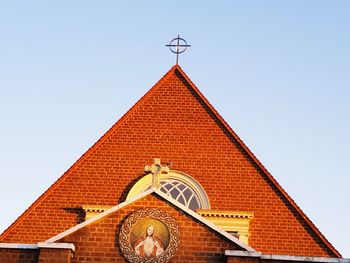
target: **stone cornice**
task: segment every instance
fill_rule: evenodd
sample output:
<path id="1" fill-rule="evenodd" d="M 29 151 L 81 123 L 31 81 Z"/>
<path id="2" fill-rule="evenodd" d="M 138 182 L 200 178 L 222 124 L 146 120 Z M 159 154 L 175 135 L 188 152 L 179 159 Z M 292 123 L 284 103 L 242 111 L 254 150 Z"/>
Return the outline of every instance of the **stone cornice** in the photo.
<path id="1" fill-rule="evenodd" d="M 199 209 L 195 211 L 200 215 L 204 217 L 218 217 L 244 219 L 252 219 L 254 214 L 253 212 L 240 211 L 222 210 L 211 210 Z"/>

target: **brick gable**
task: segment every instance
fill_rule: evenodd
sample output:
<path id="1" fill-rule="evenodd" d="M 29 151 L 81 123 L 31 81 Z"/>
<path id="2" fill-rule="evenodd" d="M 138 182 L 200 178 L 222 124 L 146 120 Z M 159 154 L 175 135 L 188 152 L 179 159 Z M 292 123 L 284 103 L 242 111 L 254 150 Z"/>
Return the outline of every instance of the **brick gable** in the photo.
<path id="1" fill-rule="evenodd" d="M 264 253 L 316 256 L 339 256 L 339 254 L 314 226 L 228 126 L 200 93 L 178 66 L 175 66 L 124 116 L 7 230 L 0 237 L 1 242 L 38 242 L 72 227 L 81 221 L 81 205 L 86 204 L 115 205 L 124 201 L 128 192 L 135 182 L 144 175 L 143 166 L 150 163 L 153 157 L 160 157 L 163 161 L 173 161 L 173 169 L 185 172 L 195 178 L 204 188 L 208 195 L 212 209 L 254 211 L 254 216 L 251 226 L 250 246 Z"/>

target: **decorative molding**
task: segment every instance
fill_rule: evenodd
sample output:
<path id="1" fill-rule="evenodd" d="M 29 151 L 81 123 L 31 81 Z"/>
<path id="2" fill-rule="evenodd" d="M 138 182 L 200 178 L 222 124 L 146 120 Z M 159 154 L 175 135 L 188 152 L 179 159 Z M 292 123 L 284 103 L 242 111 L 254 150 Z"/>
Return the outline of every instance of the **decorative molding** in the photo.
<path id="1" fill-rule="evenodd" d="M 144 171 L 147 172 L 151 172 L 152 176 L 152 187 L 158 189 L 160 188 L 159 177 L 162 173 L 167 173 L 169 172 L 169 168 L 167 165 L 163 166 L 162 166 L 160 158 L 154 158 L 154 163 L 150 166 L 146 165 L 144 168 Z"/>
<path id="2" fill-rule="evenodd" d="M 114 206 L 100 205 L 83 205 L 82 208 L 85 214 L 85 221 L 107 210 L 113 207 Z"/>
<path id="3" fill-rule="evenodd" d="M 224 217 L 235 218 L 248 219 L 252 219 L 254 214 L 253 212 L 238 211 L 224 210 L 213 210 L 199 209 L 195 211 L 202 216 L 207 217 Z"/>
<path id="4" fill-rule="evenodd" d="M 236 234 L 239 240 L 248 245 L 249 237 L 249 231 L 250 221 L 253 217 L 254 213 L 252 212 L 239 211 L 221 210 L 208 210 L 200 209 L 195 211 L 200 215 L 218 226 L 224 230 L 232 233 Z"/>
<path id="5" fill-rule="evenodd" d="M 179 229 L 176 222 L 174 218 L 169 215 L 165 212 L 157 208 L 147 208 L 138 210 L 128 217 L 124 222 L 121 228 L 119 236 L 119 246 L 125 258 L 130 262 L 145 262 L 149 263 L 162 262 L 168 262 L 175 254 L 179 246 L 180 239 L 179 235 Z M 133 231 L 137 225 L 141 224 L 146 221 L 145 227 L 152 220 L 154 222 L 159 221 L 166 229 L 167 234 L 168 238 L 168 244 L 162 248 L 162 251 L 159 255 L 151 257 L 144 257 L 140 255 L 142 253 L 136 253 L 138 247 L 134 248 L 135 244 L 132 244 L 131 240 L 131 236 Z M 155 242 L 161 243 L 162 240 L 157 238 Z M 137 241 L 138 242 L 143 242 L 149 237 L 145 237 L 142 241 Z M 152 240 L 153 238 L 153 232 L 152 233 Z M 153 231 L 155 227 L 153 225 Z M 148 226 L 146 229 L 148 232 Z M 162 247 L 164 244 L 162 242 Z M 152 250 L 154 249 L 152 246 Z"/>

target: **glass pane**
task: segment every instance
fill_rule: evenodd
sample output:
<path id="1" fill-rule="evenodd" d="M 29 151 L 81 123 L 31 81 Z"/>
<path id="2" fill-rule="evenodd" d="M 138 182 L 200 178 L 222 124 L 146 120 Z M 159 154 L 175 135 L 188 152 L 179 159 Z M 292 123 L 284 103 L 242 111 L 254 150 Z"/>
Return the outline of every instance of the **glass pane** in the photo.
<path id="1" fill-rule="evenodd" d="M 183 193 L 183 194 L 187 201 L 189 201 L 193 194 L 193 193 L 188 187 Z"/>
<path id="2" fill-rule="evenodd" d="M 186 203 L 182 195 L 180 195 L 177 201 L 183 204 L 184 205 L 186 205 Z"/>
<path id="3" fill-rule="evenodd" d="M 164 184 L 162 187 L 163 189 L 163 186 L 166 190 L 170 190 L 173 186 L 172 184 L 166 183 L 168 184 Z"/>
<path id="4" fill-rule="evenodd" d="M 178 189 L 175 188 L 171 190 L 170 194 L 174 199 L 178 199 L 177 198 L 180 193 Z"/>
<path id="5" fill-rule="evenodd" d="M 185 189 L 187 187 L 183 184 L 181 184 L 177 186 L 180 191 L 181 189 L 181 191 Z"/>
<path id="6" fill-rule="evenodd" d="M 190 209 L 194 211 L 199 208 L 199 204 L 196 198 L 193 198 L 190 203 L 189 206 Z"/>
<path id="7" fill-rule="evenodd" d="M 192 210 L 195 210 L 201 208 L 199 200 L 200 200 L 198 195 L 196 193 L 190 186 L 183 182 L 175 179 L 162 179 L 160 182 L 161 186 L 160 190 L 164 193 L 170 196 L 179 202 L 186 206 Z M 148 189 L 151 187 L 147 188 Z"/>

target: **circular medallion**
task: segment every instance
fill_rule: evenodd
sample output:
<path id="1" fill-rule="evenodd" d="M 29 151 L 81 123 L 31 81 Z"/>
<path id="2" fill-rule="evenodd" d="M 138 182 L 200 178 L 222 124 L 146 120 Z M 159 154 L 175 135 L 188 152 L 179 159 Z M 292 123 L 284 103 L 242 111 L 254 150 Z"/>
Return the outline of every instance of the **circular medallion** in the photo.
<path id="1" fill-rule="evenodd" d="M 174 256 L 179 244 L 179 230 L 174 218 L 173 218 L 165 212 L 157 208 L 146 208 L 144 209 L 138 210 L 128 217 L 122 225 L 119 235 L 119 245 L 122 252 L 126 259 L 130 262 L 167 262 Z"/>

